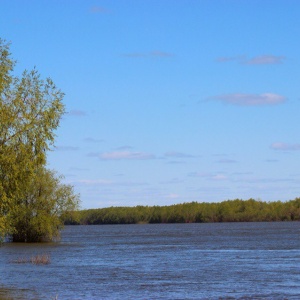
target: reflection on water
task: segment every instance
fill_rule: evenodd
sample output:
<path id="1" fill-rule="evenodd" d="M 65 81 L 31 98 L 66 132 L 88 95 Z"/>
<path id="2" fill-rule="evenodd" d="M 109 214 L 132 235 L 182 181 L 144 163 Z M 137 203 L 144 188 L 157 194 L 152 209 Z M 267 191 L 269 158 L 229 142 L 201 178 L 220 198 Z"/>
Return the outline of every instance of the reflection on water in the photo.
<path id="1" fill-rule="evenodd" d="M 190 224 L 126 225 L 84 226 L 69 226 L 63 231 L 61 243 L 39 244 L 6 244 L 0 248 L 0 299 L 64 299 L 221 299 L 299 299 L 300 291 L 300 222 L 287 222 L 285 223 L 236 223 Z M 51 258 L 50 265 L 34 265 L 30 263 L 17 263 L 18 258 L 29 258 L 41 254 L 48 254 Z"/>

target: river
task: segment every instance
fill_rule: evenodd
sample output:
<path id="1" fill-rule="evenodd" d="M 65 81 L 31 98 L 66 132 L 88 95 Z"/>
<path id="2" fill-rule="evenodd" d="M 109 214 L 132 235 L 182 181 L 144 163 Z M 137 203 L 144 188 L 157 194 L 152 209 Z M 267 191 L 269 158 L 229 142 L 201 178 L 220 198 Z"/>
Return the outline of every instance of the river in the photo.
<path id="1" fill-rule="evenodd" d="M 168 224 L 67 226 L 62 232 L 62 240 L 57 243 L 31 244 L 22 244 L 6 243 L 0 247 L 0 299 L 56 299 L 60 300 L 93 299 L 300 299 L 300 222 L 272 222 L 268 223 L 227 223 L 193 224 Z M 42 265 L 20 262 L 33 256 L 47 254 L 51 259 L 50 264 Z"/>

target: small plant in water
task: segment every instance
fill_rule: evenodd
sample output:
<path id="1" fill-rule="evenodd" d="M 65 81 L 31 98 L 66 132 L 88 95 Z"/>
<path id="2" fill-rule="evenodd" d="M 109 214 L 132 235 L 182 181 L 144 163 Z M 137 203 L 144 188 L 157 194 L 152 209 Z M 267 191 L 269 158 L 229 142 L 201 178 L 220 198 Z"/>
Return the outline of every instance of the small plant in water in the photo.
<path id="1" fill-rule="evenodd" d="M 43 264 L 42 265 L 50 264 L 50 256 L 47 254 L 41 254 L 43 255 L 38 255 L 31 257 L 31 263 L 37 265 Z"/>
<path id="2" fill-rule="evenodd" d="M 18 259 L 11 261 L 14 263 L 20 264 L 29 263 L 36 265 L 46 265 L 51 263 L 50 255 L 46 254 L 41 254 L 43 255 L 39 255 L 33 256 L 29 259 L 22 257 L 16 258 Z"/>
<path id="3" fill-rule="evenodd" d="M 27 259 L 23 257 L 21 257 L 17 258 L 18 259 L 11 261 L 14 263 L 23 264 L 28 262 L 28 259 Z"/>

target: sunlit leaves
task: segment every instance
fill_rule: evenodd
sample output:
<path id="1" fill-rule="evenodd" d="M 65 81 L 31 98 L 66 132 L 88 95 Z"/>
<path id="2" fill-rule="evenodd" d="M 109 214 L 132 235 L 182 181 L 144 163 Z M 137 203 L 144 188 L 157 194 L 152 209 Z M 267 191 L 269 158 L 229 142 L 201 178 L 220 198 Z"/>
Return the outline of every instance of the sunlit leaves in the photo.
<path id="1" fill-rule="evenodd" d="M 15 62 L 11 57 L 9 49 L 9 44 L 0 39 L 0 120 L 1 124 L 0 129 L 0 236 L 9 231 L 8 220 L 13 224 L 14 220 L 11 215 L 17 216 L 14 212 L 19 210 L 18 216 L 27 215 L 27 211 L 23 211 L 24 205 L 28 199 L 27 194 L 32 186 L 37 184 L 39 172 L 49 172 L 45 170 L 47 156 L 47 152 L 54 142 L 55 136 L 55 131 L 59 126 L 61 118 L 65 111 L 63 101 L 64 94 L 58 89 L 50 78 L 43 80 L 38 72 L 35 68 L 31 71 L 24 71 L 22 75 L 18 77 L 13 74 Z M 44 223 L 46 228 L 46 217 L 49 212 L 45 209 L 45 214 Z M 44 210 L 48 204 L 48 200 L 44 199 Z M 37 222 L 36 218 L 31 222 Z M 41 227 L 43 222 L 37 227 Z M 43 177 L 47 176 L 43 173 Z M 57 190 L 56 194 L 58 198 Z"/>
<path id="2" fill-rule="evenodd" d="M 58 238 L 59 234 L 59 230 L 62 226 L 61 216 L 67 212 L 76 210 L 79 203 L 79 197 L 74 192 L 71 186 L 61 183 L 62 177 L 57 175 L 54 171 L 50 171 L 43 168 L 39 168 L 30 181 L 24 188 L 23 199 L 14 207 L 10 216 L 14 222 L 15 230 L 13 234 L 13 240 L 20 242 L 36 242 L 53 240 Z"/>

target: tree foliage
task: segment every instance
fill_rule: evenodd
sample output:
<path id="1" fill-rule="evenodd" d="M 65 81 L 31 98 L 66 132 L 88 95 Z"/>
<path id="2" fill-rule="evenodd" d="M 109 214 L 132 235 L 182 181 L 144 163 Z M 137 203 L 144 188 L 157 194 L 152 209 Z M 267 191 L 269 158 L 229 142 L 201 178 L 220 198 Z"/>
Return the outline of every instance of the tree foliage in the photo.
<path id="1" fill-rule="evenodd" d="M 49 241 L 58 238 L 59 230 L 62 226 L 61 217 L 64 213 L 65 218 L 68 212 L 74 211 L 79 203 L 79 198 L 73 191 L 73 187 L 61 183 L 62 176 L 57 176 L 55 172 L 40 168 L 34 175 L 24 191 L 22 200 L 12 210 L 10 217 L 14 226 L 14 232 L 12 235 L 13 241 L 18 242 L 34 242 Z"/>
<path id="2" fill-rule="evenodd" d="M 64 95 L 55 85 L 50 78 L 43 80 L 40 76 L 36 69 L 29 71 L 24 71 L 22 75 L 18 77 L 13 74 L 15 62 L 11 57 L 9 49 L 9 44 L 0 39 L 0 119 L 1 123 L 0 132 L 0 237 L 12 231 L 16 233 L 17 228 L 15 222 L 16 211 L 19 211 L 19 220 L 21 215 L 28 216 L 27 212 L 22 210 L 26 205 L 29 191 L 34 195 L 32 189 L 35 184 L 40 184 L 39 177 L 42 173 L 42 178 L 55 175 L 45 169 L 47 156 L 47 152 L 54 142 L 55 136 L 55 131 L 59 125 L 61 117 L 65 111 L 62 101 Z"/>
<path id="3" fill-rule="evenodd" d="M 273 202 L 265 202 L 252 199 L 246 200 L 237 199 L 224 201 L 219 203 L 197 203 L 197 202 L 178 204 L 169 206 L 157 206 L 115 207 L 96 209 L 83 210 L 77 212 L 77 220 L 70 218 L 65 219 L 65 224 L 126 224 L 149 223 L 178 223 L 237 222 L 284 221 L 300 221 L 300 198 L 284 202 L 279 201 Z"/>

